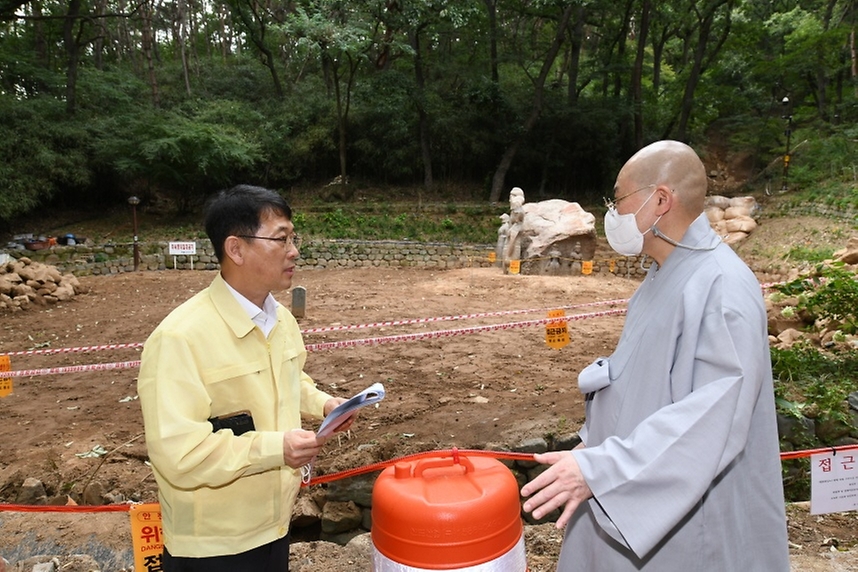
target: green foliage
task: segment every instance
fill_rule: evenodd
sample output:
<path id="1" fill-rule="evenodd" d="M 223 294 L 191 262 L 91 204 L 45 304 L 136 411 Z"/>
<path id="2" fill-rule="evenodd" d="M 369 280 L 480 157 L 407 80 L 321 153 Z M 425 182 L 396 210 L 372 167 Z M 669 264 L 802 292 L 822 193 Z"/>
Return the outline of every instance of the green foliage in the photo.
<path id="1" fill-rule="evenodd" d="M 858 142 L 858 129 L 853 125 L 834 127 L 817 124 L 807 129 L 797 130 L 793 140 L 798 142 L 795 148 L 789 173 L 791 198 L 794 203 L 811 202 L 822 204 L 841 211 L 858 210 Z"/>
<path id="2" fill-rule="evenodd" d="M 858 390 L 858 350 L 853 349 L 837 353 L 822 352 L 806 343 L 798 343 L 787 349 L 771 348 L 776 401 L 781 412 L 796 417 L 811 417 L 818 423 L 835 423 L 847 428 L 854 429 L 847 399 L 850 394 Z M 808 442 L 807 447 L 818 447 L 836 444 L 829 442 Z"/>
<path id="3" fill-rule="evenodd" d="M 786 256 L 787 260 L 799 262 L 801 261 L 815 263 L 830 259 L 832 257 L 834 250 L 833 248 L 814 249 L 801 245 L 797 245 L 790 248 L 790 249 Z"/>
<path id="4" fill-rule="evenodd" d="M 312 208 L 299 208 L 294 221 L 295 227 L 304 237 L 317 237 L 360 240 L 410 240 L 432 242 L 467 242 L 483 244 L 493 244 L 497 238 L 498 219 L 500 208 L 473 205 L 457 207 L 448 204 L 444 208 L 416 211 L 412 207 L 405 211 L 390 208 L 383 205 L 368 205 L 362 208 L 337 208 L 319 211 Z"/>
<path id="5" fill-rule="evenodd" d="M 93 127 L 99 139 L 111 143 L 93 150 L 100 164 L 127 181 L 144 181 L 174 195 L 182 213 L 207 194 L 228 185 L 243 173 L 247 173 L 262 157 L 258 143 L 229 122 L 250 114 L 249 110 L 235 111 L 241 104 L 225 101 L 203 102 L 184 113 L 168 112 L 137 114 L 110 117 Z"/>
<path id="6" fill-rule="evenodd" d="M 836 2 L 831 19 L 815 3 L 766 3 L 738 0 L 711 22 L 715 34 L 701 42 L 698 17 L 712 3 L 667 1 L 653 5 L 648 31 L 641 30 L 640 3 L 584 2 L 573 18 L 539 100 L 533 89 L 566 2 L 493 3 L 497 19 L 491 22 L 485 3 L 431 1 L 387 4 L 369 0 L 304 0 L 261 9 L 248 0 L 230 0 L 211 9 L 178 13 L 179 7 L 153 11 L 152 77 L 140 43 L 142 17 L 113 4 L 82 3 L 78 21 L 67 21 L 68 6 L 52 2 L 27 5 L 27 19 L 13 18 L 0 25 L 0 88 L 3 143 L 11 152 L 1 171 L 6 184 L 0 218 L 31 210 L 52 196 L 69 203 L 84 195 L 119 199 L 142 188 L 174 192 L 184 204 L 198 199 L 206 189 L 242 179 L 279 188 L 328 182 L 340 173 L 341 156 L 350 179 L 412 188 L 423 183 L 427 149 L 435 186 L 476 186 L 484 198 L 505 150 L 516 148 L 505 185 L 523 187 L 530 198 L 597 199 L 609 188 L 619 166 L 635 150 L 634 113 L 641 112 L 644 142 L 680 135 L 702 151 L 715 124 L 732 150 L 747 151 L 753 173 L 764 168 L 769 179 L 779 174 L 778 156 L 786 149 L 783 114 L 794 115 L 790 192 L 841 210 L 858 206 L 857 96 L 848 84 L 848 6 Z M 77 45 L 76 114 L 63 114 L 70 56 L 61 28 L 73 23 Z M 678 119 L 695 53 L 706 53 L 685 132 L 678 135 Z M 631 71 L 637 40 L 645 31 L 649 37 L 640 80 L 640 109 Z M 779 102 L 789 95 L 789 109 Z M 583 34 L 576 26 L 586 18 Z"/>
<path id="7" fill-rule="evenodd" d="M 773 375 L 776 382 L 775 395 L 789 413 L 799 412 L 807 408 L 809 403 L 818 402 L 817 409 L 830 410 L 840 410 L 843 401 L 849 393 L 858 390 L 858 351 L 852 350 L 839 353 L 825 353 L 807 343 L 798 343 L 787 349 L 771 348 Z M 804 404 L 797 406 L 788 406 L 786 402 Z"/>
<path id="8" fill-rule="evenodd" d="M 806 441 L 801 446 L 810 449 L 836 445 L 840 443 L 820 439 L 819 434 L 841 435 L 855 430 L 846 397 L 858 390 L 858 350 L 854 349 L 840 353 L 825 353 L 807 343 L 800 343 L 786 349 L 772 348 L 771 353 L 777 406 L 780 413 L 800 419 L 812 418 L 816 427 L 825 427 L 829 429 L 806 434 Z M 804 500 L 810 497 L 809 459 L 798 459 L 783 462 L 785 495 L 788 500 Z"/>
<path id="9" fill-rule="evenodd" d="M 856 313 L 858 309 L 858 283 L 855 273 L 837 263 L 832 265 L 821 264 L 810 274 L 777 287 L 778 292 L 773 294 L 772 301 L 778 303 L 776 298 L 793 297 L 798 304 L 784 308 L 784 315 L 806 313 L 815 325 L 834 332 L 826 350 L 805 341 L 788 348 L 771 348 L 772 365 L 775 382 L 776 403 L 780 412 L 800 419 L 809 418 L 814 421 L 815 431 L 806 435 L 807 443 L 801 444 L 809 448 L 836 445 L 839 438 L 857 432 L 846 397 L 858 390 L 858 349 L 847 344 L 847 334 L 856 334 Z M 807 498 L 809 484 L 807 479 L 806 462 L 793 461 L 784 463 L 784 484 L 787 497 L 793 499 Z"/>
<path id="10" fill-rule="evenodd" d="M 105 70 L 96 70 L 88 67 L 80 70 L 78 80 L 77 101 L 77 113 L 99 117 L 149 104 L 149 89 L 145 83 L 136 77 L 127 73 L 121 68 L 112 67 Z"/>
<path id="11" fill-rule="evenodd" d="M 276 97 L 269 72 L 259 64 L 258 59 L 242 52 L 221 62 L 210 62 L 200 67 L 191 91 L 195 97 L 207 99 L 223 99 L 256 104 L 269 105 Z M 181 69 L 169 69 L 164 72 L 164 81 L 175 81 L 181 74 Z M 176 96 L 179 101 L 184 98 L 178 92 Z"/>
<path id="12" fill-rule="evenodd" d="M 0 169 L 0 219 L 7 220 L 35 209 L 63 192 L 84 187 L 90 182 L 91 175 L 88 162 L 81 143 L 87 141 L 86 127 L 83 122 L 66 119 L 62 102 L 48 98 L 20 99 L 7 94 L 0 94 L 0 154 L 3 158 Z"/>
<path id="13" fill-rule="evenodd" d="M 410 78 L 396 69 L 373 76 L 356 87 L 351 125 L 354 166 L 352 171 L 355 176 L 368 177 L 381 173 L 388 182 L 396 183 L 411 181 L 422 173 L 422 166 L 420 162 L 419 141 L 414 135 L 417 116 L 414 102 L 411 97 L 415 88 Z M 438 159 L 442 159 L 447 155 L 439 149 Z"/>
<path id="14" fill-rule="evenodd" d="M 845 334 L 858 334 L 858 277 L 842 263 L 837 262 L 830 265 L 820 264 L 811 275 L 797 279 L 777 287 L 782 294 L 798 297 L 798 310 L 807 312 L 817 320 L 825 320 L 829 325 L 829 330 L 833 324 Z"/>

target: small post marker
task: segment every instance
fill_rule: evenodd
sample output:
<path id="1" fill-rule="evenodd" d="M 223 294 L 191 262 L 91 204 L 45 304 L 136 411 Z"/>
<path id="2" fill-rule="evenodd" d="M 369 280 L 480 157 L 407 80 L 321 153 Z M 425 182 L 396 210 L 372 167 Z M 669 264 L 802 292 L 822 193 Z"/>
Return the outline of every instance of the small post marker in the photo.
<path id="1" fill-rule="evenodd" d="M 306 307 L 306 288 L 302 286 L 298 286 L 292 289 L 292 298 L 291 311 L 294 317 L 299 318 L 305 317 Z"/>

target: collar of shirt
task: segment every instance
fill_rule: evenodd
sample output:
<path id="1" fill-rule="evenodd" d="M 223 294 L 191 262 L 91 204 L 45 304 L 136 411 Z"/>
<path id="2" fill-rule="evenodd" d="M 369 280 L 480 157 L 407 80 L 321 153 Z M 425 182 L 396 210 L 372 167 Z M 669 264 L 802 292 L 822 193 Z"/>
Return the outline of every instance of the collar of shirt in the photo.
<path id="1" fill-rule="evenodd" d="M 277 321 L 276 308 L 276 302 L 270 292 L 264 301 L 261 309 L 236 290 L 230 285 L 224 281 L 228 289 L 234 296 L 243 309 L 245 310 L 250 318 L 260 329 L 267 338 Z"/>

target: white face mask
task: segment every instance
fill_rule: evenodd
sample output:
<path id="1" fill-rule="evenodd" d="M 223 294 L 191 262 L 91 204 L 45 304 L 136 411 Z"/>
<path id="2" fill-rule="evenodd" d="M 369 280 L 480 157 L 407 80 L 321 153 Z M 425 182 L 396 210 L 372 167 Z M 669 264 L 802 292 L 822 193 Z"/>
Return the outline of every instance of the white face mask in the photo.
<path id="1" fill-rule="evenodd" d="M 657 191 L 653 191 L 636 212 L 619 215 L 615 207 L 609 208 L 604 217 L 604 228 L 607 239 L 612 249 L 622 256 L 636 256 L 640 254 L 643 248 L 644 234 L 639 230 L 636 219 L 637 214 Z M 653 226 L 659 221 L 657 219 Z M 646 231 L 650 231 L 652 227 Z"/>

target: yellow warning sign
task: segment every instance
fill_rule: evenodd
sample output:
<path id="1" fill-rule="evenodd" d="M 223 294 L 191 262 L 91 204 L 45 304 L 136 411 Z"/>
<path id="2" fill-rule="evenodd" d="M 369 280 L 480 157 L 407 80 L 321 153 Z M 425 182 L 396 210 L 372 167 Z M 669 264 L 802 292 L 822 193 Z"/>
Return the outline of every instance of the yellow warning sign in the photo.
<path id="1" fill-rule="evenodd" d="M 134 572 L 154 572 L 162 570 L 163 534 L 160 506 L 158 503 L 146 503 L 148 504 L 133 505 L 129 510 L 131 524 L 132 542 L 134 554 Z"/>
<path id="2" fill-rule="evenodd" d="M 496 262 L 496 253 L 492 251 L 488 255 L 488 261 L 493 264 L 494 263 Z"/>
<path id="3" fill-rule="evenodd" d="M 556 349 L 560 349 L 570 342 L 566 320 L 558 321 L 546 323 L 546 344 L 550 347 Z M 560 318 L 565 317 L 565 311 L 561 309 L 557 310 L 552 310 L 548 312 L 548 318 Z"/>
<path id="4" fill-rule="evenodd" d="M 13 392 L 13 378 L 9 377 L 3 377 L 0 373 L 0 397 L 5 397 L 9 395 Z M 9 355 L 0 355 L 0 372 L 11 371 L 11 363 Z"/>
<path id="5" fill-rule="evenodd" d="M 585 275 L 591 275 L 593 272 L 593 261 L 582 261 L 582 274 Z"/>
<path id="6" fill-rule="evenodd" d="M 511 260 L 509 264 L 509 273 L 512 274 L 519 274 L 520 272 L 520 260 Z"/>

